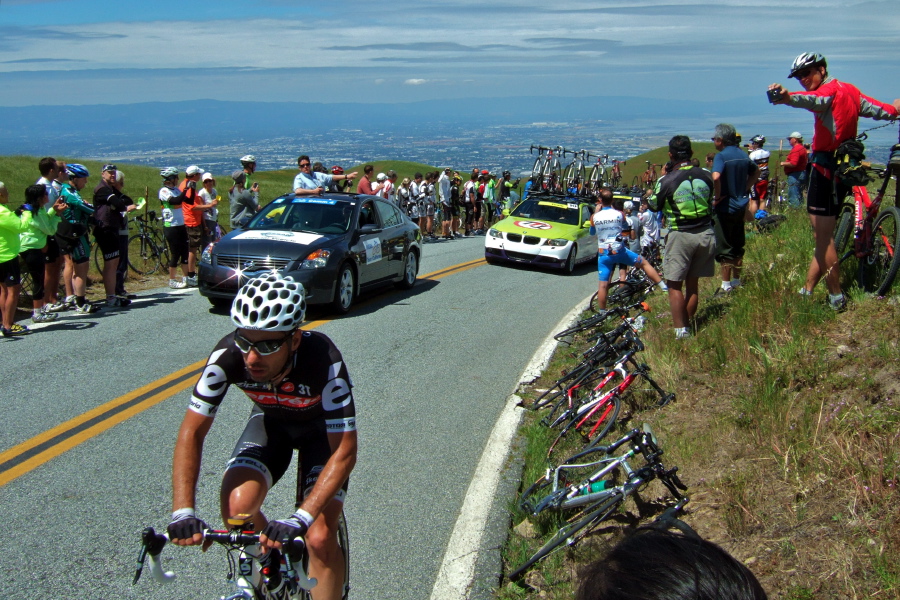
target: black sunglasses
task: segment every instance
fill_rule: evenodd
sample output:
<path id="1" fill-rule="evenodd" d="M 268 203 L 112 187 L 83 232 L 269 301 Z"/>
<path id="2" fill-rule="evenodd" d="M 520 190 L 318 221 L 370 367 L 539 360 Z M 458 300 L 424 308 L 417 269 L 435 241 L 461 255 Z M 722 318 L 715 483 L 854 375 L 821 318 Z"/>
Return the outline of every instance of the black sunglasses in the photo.
<path id="1" fill-rule="evenodd" d="M 250 351 L 255 349 L 258 354 L 262 356 L 270 355 L 278 351 L 292 336 L 295 331 L 290 331 L 282 339 L 268 340 L 263 340 L 256 342 L 251 342 L 242 336 L 236 331 L 234 335 L 234 341 L 237 348 L 244 354 L 249 354 Z"/>

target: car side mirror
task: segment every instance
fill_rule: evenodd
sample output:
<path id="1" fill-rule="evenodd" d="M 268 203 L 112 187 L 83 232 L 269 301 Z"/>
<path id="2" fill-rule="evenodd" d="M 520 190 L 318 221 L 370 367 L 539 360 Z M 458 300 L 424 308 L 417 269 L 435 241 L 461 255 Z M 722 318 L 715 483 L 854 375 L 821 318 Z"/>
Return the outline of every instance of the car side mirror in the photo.
<path id="1" fill-rule="evenodd" d="M 379 233 L 383 231 L 383 229 L 374 224 L 365 224 L 359 230 L 361 234 L 374 234 Z"/>
<path id="2" fill-rule="evenodd" d="M 582 223 L 582 227 L 585 228 L 589 228 L 592 224 L 591 220 L 586 220 Z"/>

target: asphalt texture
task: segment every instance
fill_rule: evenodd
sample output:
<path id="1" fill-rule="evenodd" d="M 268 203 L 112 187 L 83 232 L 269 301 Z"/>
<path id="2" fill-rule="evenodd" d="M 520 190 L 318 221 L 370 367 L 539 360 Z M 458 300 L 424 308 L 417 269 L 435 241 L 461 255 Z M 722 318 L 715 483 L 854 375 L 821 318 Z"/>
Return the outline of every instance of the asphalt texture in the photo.
<path id="1" fill-rule="evenodd" d="M 593 265 L 581 265 L 572 276 L 554 272 L 481 264 L 434 280 L 420 279 L 411 291 L 388 290 L 362 297 L 350 314 L 339 318 L 311 309 L 308 319 L 333 319 L 319 327 L 342 351 L 354 385 L 360 441 L 359 461 L 350 481 L 346 507 L 351 547 L 351 599 L 415 600 L 429 598 L 444 551 L 475 468 L 496 419 L 536 349 L 564 315 L 593 292 L 597 278 Z M 149 525 L 164 530 L 171 512 L 171 459 L 175 436 L 191 395 L 188 388 L 67 450 L 0 487 L 5 536 L 0 546 L 0 587 L 7 598 L 91 596 L 98 599 L 211 599 L 230 592 L 224 550 L 165 547 L 165 567 L 178 573 L 177 581 L 165 586 L 150 580 L 147 571 L 136 587 L 131 585 L 141 529 Z M 215 343 L 233 328 L 227 316 L 210 310 L 209 303 L 194 290 L 174 291 L 163 289 L 142 294 L 132 307 L 78 317 L 72 313 L 22 339 L 0 339 L 0 404 L 7 417 L 0 422 L 0 452 L 184 367 L 204 360 Z M 239 390 L 230 390 L 206 441 L 197 502 L 198 516 L 219 527 L 218 492 L 222 470 L 252 406 Z M 483 237 L 425 244 L 420 275 L 483 258 Z M 507 525 L 502 507 L 495 501 L 485 545 L 494 551 L 479 560 L 479 577 L 472 595 L 487 597 L 496 568 L 496 548 Z M 293 466 L 266 499 L 263 512 L 276 519 L 292 512 L 295 473 Z"/>

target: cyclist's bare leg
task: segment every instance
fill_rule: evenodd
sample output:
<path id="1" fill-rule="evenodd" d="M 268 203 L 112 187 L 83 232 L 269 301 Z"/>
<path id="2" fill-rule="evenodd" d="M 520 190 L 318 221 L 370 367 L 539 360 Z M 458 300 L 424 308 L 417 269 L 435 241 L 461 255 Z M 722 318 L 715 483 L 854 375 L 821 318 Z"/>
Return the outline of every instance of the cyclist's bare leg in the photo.
<path id="1" fill-rule="evenodd" d="M 607 303 L 609 281 L 601 279 L 598 286 L 598 309 L 606 309 Z"/>
<path id="2" fill-rule="evenodd" d="M 696 314 L 699 302 L 699 278 L 689 278 L 685 281 L 667 281 L 670 310 L 675 328 L 681 328 L 686 327 Z"/>
<path id="3" fill-rule="evenodd" d="M 265 478 L 262 473 L 254 469 L 241 467 L 227 469 L 223 478 L 220 491 L 220 504 L 222 517 L 224 523 L 229 517 L 240 514 L 251 514 L 255 531 L 261 531 L 269 523 L 260 510 L 268 490 L 268 486 Z"/>
<path id="4" fill-rule="evenodd" d="M 657 284 L 661 282 L 661 278 L 656 270 L 650 263 L 650 262 L 641 258 L 639 265 L 648 277 L 652 282 Z"/>
<path id="5" fill-rule="evenodd" d="M 75 271 L 74 261 L 69 254 L 65 254 L 64 262 L 63 275 L 65 292 L 67 298 L 75 295 L 73 283 L 74 279 Z"/>
<path id="6" fill-rule="evenodd" d="M 839 262 L 833 239 L 833 235 L 836 223 L 836 217 L 829 217 L 814 215 L 809 216 L 814 229 L 815 241 L 815 252 L 808 271 L 805 286 L 806 290 L 812 291 L 820 279 L 824 276 L 827 289 L 832 294 L 837 294 L 841 292 L 840 281 Z"/>
<path id="7" fill-rule="evenodd" d="M 338 524 L 343 506 L 341 501 L 332 499 L 312 525 L 306 535 L 306 540 L 309 551 L 309 576 L 317 579 L 318 583 L 312 591 L 313 600 L 340 600 L 343 590 L 344 564 L 344 557 L 338 543 Z"/>

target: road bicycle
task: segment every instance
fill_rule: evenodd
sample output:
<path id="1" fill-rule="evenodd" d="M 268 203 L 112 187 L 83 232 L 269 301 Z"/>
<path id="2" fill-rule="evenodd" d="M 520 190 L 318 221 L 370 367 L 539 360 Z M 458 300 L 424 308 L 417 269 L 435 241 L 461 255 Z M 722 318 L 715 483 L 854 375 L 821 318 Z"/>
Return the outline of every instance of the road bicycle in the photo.
<path id="1" fill-rule="evenodd" d="M 644 301 L 659 285 L 651 281 L 641 269 L 632 267 L 626 273 L 625 279 L 610 283 L 607 289 L 607 310 L 620 306 L 630 306 Z M 599 309 L 598 293 L 594 293 L 589 302 L 589 310 L 599 314 L 603 309 Z M 657 271 L 661 273 L 661 268 L 657 267 Z"/>
<path id="2" fill-rule="evenodd" d="M 900 142 L 892 150 L 892 160 L 889 160 L 883 175 L 883 180 L 875 198 L 871 200 L 866 185 L 852 185 L 853 202 L 846 198 L 839 212 L 834 240 L 840 263 L 848 265 L 850 271 L 856 270 L 858 284 L 861 289 L 880 297 L 888 293 L 900 268 L 900 255 L 896 252 L 900 242 L 900 211 L 897 207 L 898 199 L 897 179 L 900 175 L 900 160 L 894 157 L 900 155 Z M 887 193 L 892 180 L 896 181 L 892 197 Z M 881 207 L 886 198 L 893 201 L 894 206 Z M 867 137 L 863 132 L 857 139 L 863 140 Z M 852 236 L 853 247 L 847 247 Z"/>
<path id="3" fill-rule="evenodd" d="M 592 167 L 588 176 L 586 184 L 587 193 L 598 193 L 606 183 L 606 169 L 605 165 L 609 159 L 608 154 L 600 155 L 596 155 L 588 153 L 586 158 L 597 158 L 596 162 Z"/>
<path id="4" fill-rule="evenodd" d="M 588 188 L 585 182 L 585 173 L 586 169 L 585 162 L 587 155 L 587 151 L 583 149 L 572 153 L 574 159 L 564 168 L 562 180 L 565 192 L 569 193 L 575 190 L 575 195 L 579 196 L 584 195 Z M 566 151 L 563 149 L 564 156 Z"/>
<path id="5" fill-rule="evenodd" d="M 286 553 L 281 564 L 274 568 L 261 563 L 262 555 L 258 554 L 259 534 L 254 532 L 249 515 L 238 515 L 227 520 L 230 530 L 203 530 L 204 541 L 220 544 L 225 548 L 228 569 L 225 578 L 233 587 L 233 593 L 219 600 L 311 600 L 310 590 L 316 586 L 317 580 L 307 576 L 308 553 L 303 539 L 298 537 L 285 546 Z M 136 584 L 140 578 L 147 557 L 150 561 L 149 567 L 152 578 L 161 583 L 171 583 L 176 577 L 176 573 L 162 569 L 161 552 L 169 539 L 167 534 L 158 534 L 151 526 L 142 531 L 142 541 L 132 585 Z M 347 535 L 346 523 L 342 514 L 339 521 L 338 539 L 345 563 L 344 584 L 342 598 L 346 600 L 349 593 L 349 541 Z"/>
<path id="6" fill-rule="evenodd" d="M 654 164 L 649 161 L 645 161 L 647 165 L 647 169 L 643 173 L 640 178 L 641 184 L 645 189 L 653 189 L 658 178 L 657 166 L 661 168 L 664 165 L 658 164 Z"/>
<path id="7" fill-rule="evenodd" d="M 600 378 L 595 385 L 576 385 L 567 389 L 565 401 L 567 405 L 548 426 L 552 427 L 561 426 L 560 432 L 547 450 L 547 458 L 550 459 L 558 445 L 571 430 L 581 433 L 586 442 L 585 449 L 598 445 L 602 441 L 615 425 L 621 408 L 622 399 L 638 378 L 643 379 L 658 396 L 655 407 L 660 408 L 675 400 L 675 393 L 666 393 L 650 376 L 650 367 L 644 363 L 638 363 L 635 359 L 636 354 L 644 349 L 642 342 L 634 336 L 629 336 L 631 347 L 606 371 L 597 371 Z M 607 387 L 616 376 L 621 377 L 621 382 L 611 387 Z"/>
<path id="8" fill-rule="evenodd" d="M 532 145 L 530 148 L 531 153 L 538 150 L 538 156 L 533 166 L 532 173 L 533 188 L 535 191 L 540 190 L 555 192 L 559 190 L 562 174 L 562 170 L 558 155 L 564 154 L 564 149 L 559 146 L 552 148 Z"/>
<path id="9" fill-rule="evenodd" d="M 534 516 L 544 513 L 568 514 L 566 520 L 538 550 L 508 575 L 508 580 L 517 581 L 533 565 L 564 545 L 572 546 L 617 512 L 627 498 L 635 494 L 654 479 L 659 479 L 679 504 L 687 500 L 681 492 L 688 489 L 677 476 L 677 466 L 667 470 L 661 461 L 662 451 L 656 438 L 649 426 L 645 424 L 641 429 L 634 429 L 610 446 L 597 446 L 575 454 L 560 465 L 548 468 L 544 475 L 521 495 L 519 507 Z M 621 456 L 613 454 L 625 445 L 627 449 Z M 636 467 L 632 466 L 632 460 L 643 459 L 643 463 Z M 584 460 L 595 456 L 601 457 L 593 460 Z M 623 483 L 616 483 L 619 477 Z"/>
<path id="10" fill-rule="evenodd" d="M 168 248 L 164 241 L 160 228 L 155 224 L 158 220 L 155 211 L 149 211 L 146 217 L 138 215 L 131 219 L 137 226 L 139 232 L 128 238 L 128 266 L 139 275 L 150 275 L 168 267 L 169 261 L 169 253 Z"/>
<path id="11" fill-rule="evenodd" d="M 621 166 L 626 164 L 626 161 L 614 160 L 612 162 L 612 167 L 609 178 L 608 185 L 612 188 L 618 188 L 622 183 L 622 173 Z M 604 156 L 608 159 L 608 155 Z"/>

